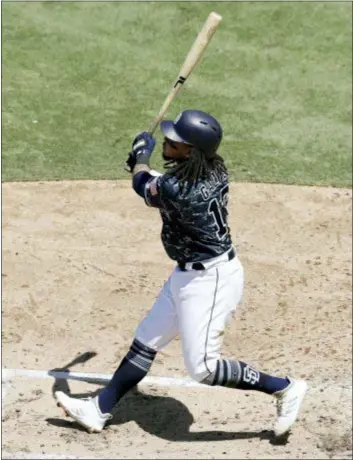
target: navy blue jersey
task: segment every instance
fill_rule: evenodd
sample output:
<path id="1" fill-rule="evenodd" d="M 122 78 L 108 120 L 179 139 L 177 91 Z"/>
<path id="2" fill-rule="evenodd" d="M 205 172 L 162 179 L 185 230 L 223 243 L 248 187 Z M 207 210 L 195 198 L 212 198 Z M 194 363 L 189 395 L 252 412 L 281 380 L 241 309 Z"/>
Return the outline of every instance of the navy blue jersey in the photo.
<path id="1" fill-rule="evenodd" d="M 164 174 L 150 179 L 145 186 L 145 202 L 150 206 L 159 208 L 163 223 L 161 238 L 166 252 L 171 259 L 180 262 L 199 262 L 222 254 L 231 248 L 232 244 L 228 223 L 227 203 L 228 199 L 228 175 L 223 172 L 218 175 L 213 172 L 208 180 L 200 180 L 195 184 L 187 187 L 185 183 L 179 181 L 176 177 L 169 174 Z"/>

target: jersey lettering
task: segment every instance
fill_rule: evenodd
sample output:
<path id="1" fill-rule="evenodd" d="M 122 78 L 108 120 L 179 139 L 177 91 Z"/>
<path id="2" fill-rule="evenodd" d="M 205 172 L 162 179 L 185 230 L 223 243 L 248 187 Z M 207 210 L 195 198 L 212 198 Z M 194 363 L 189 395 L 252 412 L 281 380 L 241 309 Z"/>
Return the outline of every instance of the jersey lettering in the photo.
<path id="1" fill-rule="evenodd" d="M 227 184 L 220 192 L 220 199 L 216 198 L 212 199 L 210 203 L 207 211 L 213 215 L 214 221 L 217 227 L 217 237 L 221 240 L 227 235 L 228 231 L 228 227 L 223 217 L 221 209 L 222 207 L 226 207 L 228 202 L 228 196 L 229 188 Z"/>
<path id="2" fill-rule="evenodd" d="M 210 195 L 209 189 L 204 185 L 201 185 L 200 190 L 202 196 L 205 201 L 207 201 L 209 199 Z"/>
<path id="3" fill-rule="evenodd" d="M 209 180 L 200 181 L 189 188 L 180 183 L 175 176 L 164 174 L 151 180 L 146 186 L 145 195 L 146 205 L 159 208 L 163 223 L 161 237 L 163 245 L 169 257 L 173 260 L 187 262 L 194 262 L 206 260 L 224 253 L 231 248 L 232 243 L 227 221 L 227 213 L 228 179 L 227 175 L 217 174 L 210 175 Z"/>

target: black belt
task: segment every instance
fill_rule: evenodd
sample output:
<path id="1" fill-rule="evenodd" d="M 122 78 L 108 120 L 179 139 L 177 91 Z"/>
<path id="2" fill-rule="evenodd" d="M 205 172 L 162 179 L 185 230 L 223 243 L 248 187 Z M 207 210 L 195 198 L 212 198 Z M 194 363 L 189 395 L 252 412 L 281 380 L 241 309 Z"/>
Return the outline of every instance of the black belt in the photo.
<path id="1" fill-rule="evenodd" d="M 204 270 L 206 269 L 202 262 L 195 262 L 193 263 L 192 264 L 191 269 L 196 270 Z M 235 258 L 235 251 L 233 247 L 228 253 L 227 255 L 228 257 L 228 261 L 229 261 Z M 178 265 L 181 271 L 186 271 L 186 263 L 184 262 L 177 262 Z"/>

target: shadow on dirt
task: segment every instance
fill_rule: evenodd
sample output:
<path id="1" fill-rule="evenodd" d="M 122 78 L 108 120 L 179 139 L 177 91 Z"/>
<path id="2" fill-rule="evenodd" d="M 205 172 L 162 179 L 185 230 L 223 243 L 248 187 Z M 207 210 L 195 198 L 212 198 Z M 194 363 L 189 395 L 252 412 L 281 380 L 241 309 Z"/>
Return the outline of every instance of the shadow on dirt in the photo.
<path id="1" fill-rule="evenodd" d="M 175 398 L 148 394 L 140 391 L 136 386 L 120 401 L 114 412 L 112 420 L 106 426 L 122 425 L 130 421 L 136 422 L 142 430 L 153 435 L 169 441 L 188 442 L 202 441 L 200 442 L 249 439 L 256 438 L 269 441 L 272 445 L 287 445 L 289 434 L 277 439 L 272 431 L 266 430 L 260 431 L 232 432 L 219 430 L 198 432 L 190 432 L 190 428 L 194 421 L 194 417 L 186 406 Z M 93 397 L 98 394 L 99 389 L 94 392 L 81 394 L 72 394 L 67 380 L 56 378 L 52 390 L 52 394 L 59 390 L 74 397 L 81 398 Z M 78 356 L 66 365 L 51 370 L 51 372 L 65 371 L 69 372 L 71 367 L 79 363 L 83 363 L 96 356 L 96 352 L 85 352 Z M 72 419 L 47 418 L 46 421 L 51 425 L 62 428 L 75 429 L 82 431 L 87 431 L 77 423 L 72 423 Z"/>
<path id="2" fill-rule="evenodd" d="M 199 441 L 203 442 L 212 441 L 219 441 L 249 439 L 256 438 L 267 441 L 274 445 L 286 445 L 288 441 L 288 435 L 281 438 L 275 438 L 272 431 L 265 430 L 261 431 L 232 432 L 219 430 L 198 432 L 190 432 L 190 427 L 194 423 L 194 419 L 188 408 L 182 403 L 174 398 L 162 396 L 148 395 L 139 391 L 135 388 L 121 400 L 117 408 L 114 412 L 113 418 L 107 425 L 109 431 L 109 426 L 121 425 L 131 421 L 136 422 L 142 430 L 152 435 L 169 441 L 186 442 L 192 442 Z M 74 422 L 70 419 L 48 418 L 45 420 L 51 425 L 62 428 L 73 429 L 81 431 L 87 431 L 82 427 Z M 81 397 L 95 396 L 99 390 L 89 394 L 71 395 Z"/>
<path id="3" fill-rule="evenodd" d="M 122 399 L 109 425 L 118 425 L 126 423 L 130 421 L 135 421 L 140 427 L 144 431 L 169 441 L 188 442 L 202 441 L 200 442 L 235 440 L 257 438 L 274 442 L 273 431 L 260 431 L 232 432 L 219 430 L 198 432 L 190 432 L 190 428 L 194 422 L 194 417 L 186 406 L 181 402 L 171 397 L 152 395 L 141 392 L 136 388 Z"/>
<path id="4" fill-rule="evenodd" d="M 91 359 L 97 355 L 97 353 L 92 351 L 88 351 L 83 353 L 82 353 L 77 356 L 71 361 L 65 365 L 60 367 L 54 368 L 49 371 L 49 375 L 51 375 L 55 378 L 54 383 L 52 387 L 52 396 L 57 391 L 61 391 L 67 394 L 71 395 L 71 391 L 67 379 L 54 377 L 56 372 L 69 372 L 73 366 L 84 363 Z M 80 397 L 88 397 L 84 394 L 76 394 L 71 396 Z"/>

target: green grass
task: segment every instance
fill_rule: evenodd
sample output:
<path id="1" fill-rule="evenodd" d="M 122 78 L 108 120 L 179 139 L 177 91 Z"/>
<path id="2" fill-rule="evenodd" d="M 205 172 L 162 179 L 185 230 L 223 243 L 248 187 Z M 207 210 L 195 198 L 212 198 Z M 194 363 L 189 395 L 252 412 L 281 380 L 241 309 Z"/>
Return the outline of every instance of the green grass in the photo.
<path id="1" fill-rule="evenodd" d="M 203 58 L 168 111 L 167 118 L 174 118 L 182 109 L 195 108 L 211 112 L 221 123 L 225 131 L 220 153 L 225 157 L 233 180 L 246 181 L 328 185 L 352 187 L 352 7 L 350 3 L 226 2 L 167 2 L 108 3 L 100 2 L 54 2 L 34 3 L 2 2 L 2 181 L 78 179 L 117 179 L 130 177 L 122 168 L 134 134 L 148 128 L 175 80 L 186 55 L 208 13 L 214 10 L 223 15 L 223 20 Z M 159 152 L 162 136 L 159 132 L 154 167 L 162 168 Z"/>

